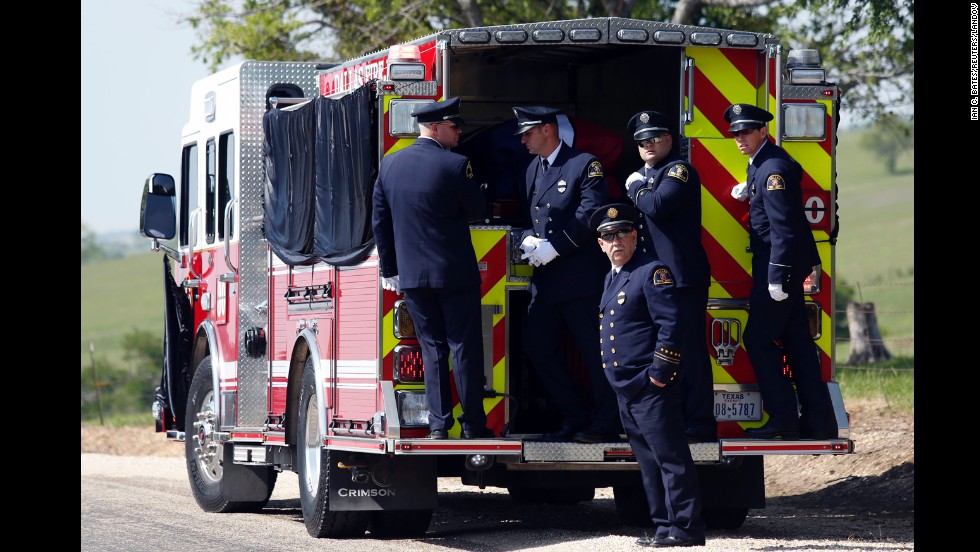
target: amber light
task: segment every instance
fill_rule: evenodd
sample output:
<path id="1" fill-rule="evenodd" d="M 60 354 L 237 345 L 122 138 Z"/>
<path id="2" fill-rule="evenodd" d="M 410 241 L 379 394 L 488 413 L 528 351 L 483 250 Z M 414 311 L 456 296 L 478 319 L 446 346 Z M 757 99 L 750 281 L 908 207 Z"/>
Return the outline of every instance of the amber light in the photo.
<path id="1" fill-rule="evenodd" d="M 414 345 L 400 345 L 395 347 L 393 357 L 393 362 L 394 378 L 397 382 L 404 383 L 420 383 L 424 381 L 424 365 L 420 348 Z"/>

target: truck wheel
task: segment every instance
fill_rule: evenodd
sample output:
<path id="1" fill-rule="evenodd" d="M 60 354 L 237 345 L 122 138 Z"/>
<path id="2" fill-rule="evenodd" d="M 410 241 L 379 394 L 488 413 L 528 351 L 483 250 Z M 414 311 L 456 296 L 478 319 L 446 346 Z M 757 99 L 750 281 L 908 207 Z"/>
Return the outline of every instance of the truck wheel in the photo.
<path id="1" fill-rule="evenodd" d="M 329 476 L 331 460 L 330 451 L 322 446 L 320 439 L 321 434 L 318 415 L 319 405 L 316 393 L 316 379 L 313 361 L 310 357 L 306 362 L 300 394 L 296 445 L 300 496 L 305 525 L 310 535 L 317 538 L 349 538 L 363 535 L 370 520 L 370 512 L 360 511 L 331 511 L 329 505 Z"/>
<path id="2" fill-rule="evenodd" d="M 614 501 L 617 513 L 620 520 L 624 525 L 636 527 L 649 527 L 653 525 L 650 515 L 650 510 L 644 489 L 638 478 L 638 485 L 613 486 Z"/>
<path id="3" fill-rule="evenodd" d="M 188 474 L 194 498 L 204 511 L 219 513 L 254 512 L 260 511 L 267 504 L 275 485 L 277 474 L 273 468 L 244 466 L 239 469 L 264 470 L 262 481 L 268 481 L 264 499 L 255 501 L 236 501 L 228 499 L 229 489 L 224 489 L 225 447 L 216 435 L 219 424 L 216 399 L 213 390 L 211 357 L 207 356 L 198 365 L 190 385 L 185 416 L 185 456 Z"/>
<path id="4" fill-rule="evenodd" d="M 747 516 L 748 508 L 704 508 L 701 514 L 707 530 L 735 530 L 740 528 L 744 522 Z"/>
<path id="5" fill-rule="evenodd" d="M 382 539 L 403 538 L 416 538 L 424 536 L 430 524 L 433 510 L 394 510 L 373 512 L 368 530 L 374 538 Z"/>

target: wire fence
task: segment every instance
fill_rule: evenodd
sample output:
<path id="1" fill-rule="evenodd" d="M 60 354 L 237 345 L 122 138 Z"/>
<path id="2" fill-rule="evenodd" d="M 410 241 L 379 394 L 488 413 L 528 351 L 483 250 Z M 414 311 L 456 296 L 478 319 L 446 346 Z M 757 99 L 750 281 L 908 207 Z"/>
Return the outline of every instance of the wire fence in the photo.
<path id="1" fill-rule="evenodd" d="M 889 368 L 899 370 L 914 370 L 914 277 L 899 280 L 849 283 L 838 281 L 836 289 L 837 301 L 834 311 L 834 322 L 837 329 L 835 340 L 838 354 L 838 365 L 859 369 L 876 369 Z M 867 363 L 849 364 L 843 352 L 849 348 L 853 352 L 855 347 L 869 347 L 875 351 L 875 360 Z M 848 305 L 855 310 L 849 314 Z"/>

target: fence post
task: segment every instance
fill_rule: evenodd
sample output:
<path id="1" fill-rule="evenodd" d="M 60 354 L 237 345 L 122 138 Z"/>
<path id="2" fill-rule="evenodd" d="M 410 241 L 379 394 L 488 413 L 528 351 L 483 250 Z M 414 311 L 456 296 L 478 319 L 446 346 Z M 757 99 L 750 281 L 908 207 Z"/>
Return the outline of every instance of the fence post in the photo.
<path id="1" fill-rule="evenodd" d="M 94 343 L 90 341 L 90 347 L 89 345 L 93 377 L 98 409 L 100 422 L 100 426 L 104 425 L 103 413 L 99 387 L 100 386 L 97 375 L 95 358 L 94 357 Z"/>
<path id="2" fill-rule="evenodd" d="M 847 364 L 866 364 L 890 359 L 892 356 L 885 346 L 881 336 L 876 317 L 874 304 L 849 302 L 847 306 L 847 316 L 850 339 L 850 355 Z"/>

